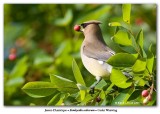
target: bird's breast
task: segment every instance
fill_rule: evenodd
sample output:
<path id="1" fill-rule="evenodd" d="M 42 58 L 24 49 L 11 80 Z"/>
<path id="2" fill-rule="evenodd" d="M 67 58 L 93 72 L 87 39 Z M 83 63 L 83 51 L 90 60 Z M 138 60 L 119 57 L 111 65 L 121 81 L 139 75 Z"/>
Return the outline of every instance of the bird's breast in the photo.
<path id="1" fill-rule="evenodd" d="M 81 57 L 83 64 L 85 67 L 92 75 L 97 76 L 102 76 L 100 77 L 109 76 L 110 75 L 112 67 L 108 64 L 103 62 L 104 61 L 99 61 L 95 59 L 87 57 L 87 56 L 83 54 L 83 45 L 81 48 Z"/>

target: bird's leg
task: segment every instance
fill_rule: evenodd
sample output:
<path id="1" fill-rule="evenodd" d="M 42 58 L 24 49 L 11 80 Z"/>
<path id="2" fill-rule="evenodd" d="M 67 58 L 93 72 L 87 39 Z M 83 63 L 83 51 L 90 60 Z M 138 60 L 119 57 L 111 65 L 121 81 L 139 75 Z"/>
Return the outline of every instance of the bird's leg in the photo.
<path id="1" fill-rule="evenodd" d="M 96 78 L 97 81 L 91 85 L 89 93 L 92 94 L 94 94 L 94 89 L 96 85 L 100 82 L 102 78 L 99 76 L 97 77 Z"/>

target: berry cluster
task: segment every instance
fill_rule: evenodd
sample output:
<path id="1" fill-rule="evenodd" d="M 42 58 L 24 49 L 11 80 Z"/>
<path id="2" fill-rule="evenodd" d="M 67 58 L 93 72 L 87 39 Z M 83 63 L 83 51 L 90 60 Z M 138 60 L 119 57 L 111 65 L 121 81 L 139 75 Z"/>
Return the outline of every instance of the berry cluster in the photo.
<path id="1" fill-rule="evenodd" d="M 149 90 L 144 90 L 142 91 L 142 95 L 144 98 L 143 103 L 144 105 L 148 104 L 148 102 L 152 100 L 152 96 L 151 91 L 149 94 Z"/>

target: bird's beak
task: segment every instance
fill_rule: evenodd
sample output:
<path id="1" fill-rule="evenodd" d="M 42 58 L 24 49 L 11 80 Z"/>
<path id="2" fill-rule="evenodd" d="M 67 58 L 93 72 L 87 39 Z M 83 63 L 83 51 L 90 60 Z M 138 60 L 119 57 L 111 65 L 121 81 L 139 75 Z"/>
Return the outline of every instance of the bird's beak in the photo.
<path id="1" fill-rule="evenodd" d="M 81 26 L 80 32 L 84 32 L 84 30 Z"/>
<path id="2" fill-rule="evenodd" d="M 80 25 L 78 26 L 80 26 L 80 30 L 77 32 L 84 32 L 84 28 Z"/>

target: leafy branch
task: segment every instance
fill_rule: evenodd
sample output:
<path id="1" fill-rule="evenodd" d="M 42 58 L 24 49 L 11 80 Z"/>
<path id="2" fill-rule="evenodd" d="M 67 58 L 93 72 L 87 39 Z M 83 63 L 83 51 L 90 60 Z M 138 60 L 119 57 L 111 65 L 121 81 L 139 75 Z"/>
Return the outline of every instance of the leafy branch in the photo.
<path id="1" fill-rule="evenodd" d="M 144 49 L 144 41 L 143 43 L 144 38 L 143 29 L 138 32 L 137 36 L 134 36 L 130 19 L 131 17 L 131 4 L 122 4 L 122 21 L 112 22 L 108 23 L 110 27 L 116 27 L 115 33 L 112 38 L 113 42 L 119 46 L 123 51 L 118 53 L 111 57 L 105 62 L 113 66 L 112 72 L 110 76 L 110 80 L 102 79 L 95 89 L 95 94 L 91 96 L 89 93 L 89 88 L 79 68 L 75 59 L 72 60 L 72 68 L 73 74 L 75 81 L 70 80 L 61 76 L 58 76 L 54 74 L 50 74 L 50 82 L 38 82 L 40 81 L 30 82 L 26 83 L 23 87 L 22 90 L 30 96 L 34 98 L 38 98 L 50 96 L 52 97 L 46 105 L 52 105 L 56 106 L 63 105 L 76 105 L 80 106 L 89 105 L 97 106 L 116 105 L 120 106 L 125 105 L 125 106 L 130 105 L 136 106 L 143 105 L 154 105 L 156 101 L 155 81 L 154 79 L 156 76 L 154 72 L 154 64 L 155 58 L 152 51 L 152 44 L 148 49 L 148 54 Z M 67 15 L 71 18 L 73 18 L 69 9 L 68 12 L 65 16 L 64 20 L 59 21 L 66 21 Z M 142 91 L 146 89 L 149 92 L 147 96 L 141 96 Z M 127 78 L 123 73 L 126 72 L 133 77 Z M 152 96 L 152 100 L 148 99 Z M 107 7 L 103 7 L 108 9 Z M 68 21 L 70 22 L 70 18 Z M 57 55 L 59 55 L 59 51 Z M 58 23 L 60 22 L 55 21 Z M 103 9 L 98 9 L 101 10 Z"/>

